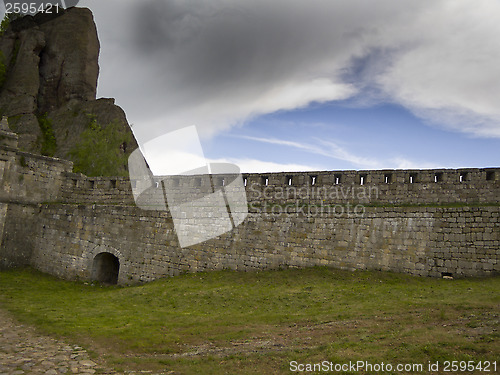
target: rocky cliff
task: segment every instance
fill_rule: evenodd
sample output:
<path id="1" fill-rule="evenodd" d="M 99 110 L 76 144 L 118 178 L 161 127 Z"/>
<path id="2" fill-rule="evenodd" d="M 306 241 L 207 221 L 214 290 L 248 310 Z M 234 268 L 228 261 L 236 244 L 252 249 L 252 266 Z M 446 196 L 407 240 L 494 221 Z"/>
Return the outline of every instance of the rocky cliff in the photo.
<path id="1" fill-rule="evenodd" d="M 72 160 L 71 152 L 80 141 L 82 132 L 86 130 L 93 121 L 104 128 L 112 122 L 118 122 L 120 129 L 131 134 L 130 128 L 123 110 L 114 104 L 114 99 L 96 99 L 96 89 L 99 70 L 98 59 L 100 47 L 96 28 L 91 11 L 85 8 L 71 8 L 52 15 L 42 14 L 23 17 L 12 22 L 0 38 L 0 47 L 2 62 L 7 73 L 0 89 L 0 115 L 8 117 L 10 128 L 19 135 L 19 146 L 27 152 L 44 153 L 43 143 L 49 135 L 55 136 L 55 145 L 49 152 L 53 156 Z M 132 135 L 129 142 L 120 146 L 121 152 L 127 154 L 138 147 Z M 43 118 L 49 121 L 39 121 Z"/>

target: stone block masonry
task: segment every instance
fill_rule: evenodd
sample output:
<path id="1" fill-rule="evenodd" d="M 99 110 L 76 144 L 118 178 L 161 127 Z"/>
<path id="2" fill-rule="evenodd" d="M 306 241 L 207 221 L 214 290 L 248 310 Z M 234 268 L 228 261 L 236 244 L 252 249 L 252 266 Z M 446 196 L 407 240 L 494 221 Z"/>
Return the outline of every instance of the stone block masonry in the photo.
<path id="1" fill-rule="evenodd" d="M 170 213 L 166 211 L 145 211 L 135 206 L 130 183 L 126 178 L 91 178 L 71 172 L 71 162 L 21 152 L 16 147 L 15 136 L 5 130 L 0 142 L 0 268 L 29 265 L 62 278 L 108 281 L 121 283 L 142 282 L 187 272 L 227 269 L 245 271 L 322 265 L 345 269 L 374 269 L 437 277 L 446 276 L 463 277 L 493 275 L 500 271 L 500 168 L 424 170 L 345 171 L 261 174 L 243 174 L 250 212 L 243 223 L 232 231 L 192 247 L 180 248 Z M 200 187 L 199 177 L 169 179 L 181 193 L 195 193 L 208 187 Z M 217 176 L 212 180 L 216 189 L 223 189 L 225 176 Z M 151 189 L 164 189 L 161 182 Z"/>
<path id="2" fill-rule="evenodd" d="M 458 277 L 491 275 L 499 270 L 500 254 L 499 207 L 367 207 L 363 216 L 350 218 L 331 215 L 312 217 L 300 214 L 283 214 L 251 213 L 244 223 L 231 232 L 200 244 L 185 248 L 179 248 L 170 216 L 164 212 L 146 212 L 131 206 L 105 206 L 49 205 L 44 205 L 38 218 L 37 245 L 32 257 L 32 265 L 41 270 L 65 278 L 91 279 L 93 261 L 96 255 L 103 252 L 111 253 L 120 259 L 119 282 L 146 281 L 187 272 L 228 269 L 244 271 L 291 267 L 328 266 L 345 269 L 373 269 L 407 273 L 415 275 L 440 277 L 447 274 Z"/>

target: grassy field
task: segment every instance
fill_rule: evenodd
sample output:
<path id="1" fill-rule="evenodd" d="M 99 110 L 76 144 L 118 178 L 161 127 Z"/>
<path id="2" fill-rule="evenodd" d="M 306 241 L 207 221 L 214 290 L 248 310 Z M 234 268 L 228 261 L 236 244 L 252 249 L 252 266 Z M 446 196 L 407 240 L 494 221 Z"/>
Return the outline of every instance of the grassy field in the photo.
<path id="1" fill-rule="evenodd" d="M 244 273 L 225 271 L 184 275 L 139 286 L 121 287 L 106 287 L 79 282 L 67 282 L 30 270 L 0 272 L 0 307 L 10 311 L 20 321 L 35 325 L 43 332 L 82 344 L 117 370 L 130 369 L 164 371 L 181 374 L 277 374 L 290 373 L 290 362 L 317 363 L 324 361 L 341 364 L 360 360 L 375 364 L 422 363 L 425 370 L 429 362 L 440 361 L 441 370 L 445 361 L 496 361 L 500 367 L 500 276 L 484 279 L 448 280 L 421 278 L 382 272 L 351 272 L 320 268 Z"/>

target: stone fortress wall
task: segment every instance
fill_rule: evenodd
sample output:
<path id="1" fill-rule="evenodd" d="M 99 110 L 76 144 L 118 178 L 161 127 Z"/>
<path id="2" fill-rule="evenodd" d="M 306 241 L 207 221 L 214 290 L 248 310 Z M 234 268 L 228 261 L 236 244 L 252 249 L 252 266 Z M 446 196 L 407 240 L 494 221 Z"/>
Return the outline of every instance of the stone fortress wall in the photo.
<path id="1" fill-rule="evenodd" d="M 497 274 L 500 268 L 500 168 L 472 169 L 349 171 L 253 174 L 243 175 L 250 214 L 242 224 L 230 232 L 199 244 L 184 248 L 179 246 L 171 215 L 168 211 L 149 211 L 138 208 L 134 202 L 130 181 L 125 178 L 94 178 L 72 173 L 72 162 L 22 152 L 17 149 L 17 136 L 5 130 L 0 132 L 0 268 L 30 265 L 40 270 L 68 279 L 95 279 L 122 283 L 146 281 L 187 272 L 226 269 L 246 271 L 322 265 L 346 269 L 374 269 L 437 277 L 445 276 L 464 277 Z M 201 186 L 205 180 L 195 176 L 168 179 L 181 192 L 211 191 L 212 186 Z M 214 176 L 212 183 L 216 189 L 223 189 L 225 176 Z M 173 189 L 159 181 L 151 189 Z M 104 274 L 117 273 L 108 280 Z"/>

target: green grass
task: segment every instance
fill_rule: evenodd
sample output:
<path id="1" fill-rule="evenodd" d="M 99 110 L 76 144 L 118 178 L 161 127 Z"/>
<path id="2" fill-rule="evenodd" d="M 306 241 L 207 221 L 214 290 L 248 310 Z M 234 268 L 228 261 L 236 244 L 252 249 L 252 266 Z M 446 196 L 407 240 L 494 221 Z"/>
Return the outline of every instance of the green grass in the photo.
<path id="1" fill-rule="evenodd" d="M 320 268 L 244 273 L 226 271 L 182 275 L 139 286 L 111 287 L 64 281 L 30 270 L 0 272 L 0 306 L 10 311 L 19 321 L 35 325 L 43 332 L 83 344 L 116 369 L 167 370 L 182 374 L 230 374 L 289 373 L 289 362 L 315 363 L 325 360 L 340 363 L 363 360 L 379 363 L 424 363 L 448 360 L 498 360 L 500 353 L 499 337 L 500 277 L 481 279 L 442 280 L 379 272 L 351 272 Z"/>
<path id="2" fill-rule="evenodd" d="M 447 208 L 479 207 L 496 207 L 500 206 L 500 202 L 453 202 L 433 203 L 429 202 L 419 203 L 409 203 L 405 202 L 397 203 L 373 202 L 369 203 L 353 202 L 344 203 L 319 205 L 315 204 L 309 204 L 305 203 L 301 204 L 279 203 L 269 203 L 265 202 L 265 204 L 259 203 L 252 203 L 248 205 L 249 210 L 260 208 L 265 208 L 269 212 L 273 212 L 273 209 L 280 208 L 284 210 L 287 208 L 294 208 L 296 207 L 301 209 L 316 208 L 329 208 L 333 209 L 337 206 L 341 206 L 343 207 L 348 205 L 352 210 L 357 204 L 363 207 L 378 208 L 415 208 L 424 207 Z"/>

